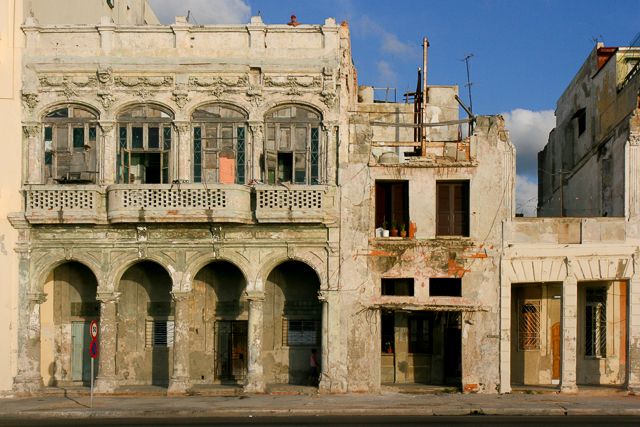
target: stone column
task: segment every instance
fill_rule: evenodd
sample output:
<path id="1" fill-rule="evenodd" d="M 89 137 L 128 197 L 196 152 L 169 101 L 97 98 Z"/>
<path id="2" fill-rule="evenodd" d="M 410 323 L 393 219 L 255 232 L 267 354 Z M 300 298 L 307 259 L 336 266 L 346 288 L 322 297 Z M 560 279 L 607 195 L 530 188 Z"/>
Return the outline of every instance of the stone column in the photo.
<path id="1" fill-rule="evenodd" d="M 337 144 L 336 137 L 337 123 L 331 122 L 327 122 L 322 124 L 325 142 L 322 147 L 325 151 L 321 156 L 321 162 L 324 158 L 326 167 L 324 171 L 325 177 L 323 177 L 324 181 L 327 185 L 336 185 L 337 163 Z"/>
<path id="2" fill-rule="evenodd" d="M 633 258 L 634 270 L 633 275 L 629 281 L 628 298 L 629 303 L 628 338 L 629 346 L 627 367 L 628 371 L 628 380 L 627 387 L 631 394 L 640 394 L 640 297 L 640 262 L 639 257 L 636 253 Z"/>
<path id="3" fill-rule="evenodd" d="M 118 386 L 116 374 L 116 354 L 117 350 L 116 346 L 117 334 L 116 304 L 121 293 L 109 292 L 98 292 L 97 298 L 100 302 L 100 316 L 98 341 L 99 345 L 98 367 L 95 388 L 95 393 L 109 394 L 114 393 Z"/>
<path id="4" fill-rule="evenodd" d="M 319 385 L 319 391 L 326 393 L 331 393 L 331 379 L 330 358 L 328 334 L 329 325 L 328 310 L 328 291 L 318 291 L 319 299 L 322 305 L 321 334 L 321 358 L 320 362 L 321 374 L 321 379 Z"/>
<path id="5" fill-rule="evenodd" d="M 42 293 L 27 293 L 26 304 L 26 309 L 21 313 L 26 319 L 25 329 L 19 338 L 18 368 L 18 372 L 14 380 L 14 389 L 19 395 L 26 396 L 36 395 L 44 386 L 41 374 L 41 328 L 40 305 L 46 301 L 46 294 Z"/>
<path id="6" fill-rule="evenodd" d="M 173 358 L 173 371 L 168 388 L 168 392 L 174 394 L 184 394 L 190 388 L 191 382 L 189 374 L 190 353 L 189 338 L 188 334 L 189 326 L 189 299 L 190 293 L 185 291 L 173 291 L 172 295 L 175 302 L 174 329 Z"/>
<path id="7" fill-rule="evenodd" d="M 246 293 L 246 298 L 249 302 L 248 327 L 248 343 L 247 378 L 245 382 L 244 391 L 254 393 L 263 393 L 266 389 L 266 384 L 263 371 L 262 355 L 264 315 L 264 307 L 265 293 L 260 291 L 250 291 Z"/>
<path id="8" fill-rule="evenodd" d="M 576 384 L 577 352 L 577 323 L 578 291 L 577 280 L 571 268 L 572 261 L 567 260 L 567 276 L 563 283 L 562 312 L 562 351 L 561 382 L 560 387 L 562 393 L 573 394 L 577 393 L 578 389 Z"/>
<path id="9" fill-rule="evenodd" d="M 501 276 L 500 297 L 500 341 L 499 372 L 500 380 L 499 393 L 507 393 L 511 392 L 511 380 L 510 376 L 511 370 L 511 307 L 512 303 L 511 292 L 511 283 L 503 269 Z M 510 260 L 506 260 L 503 262 L 510 262 Z"/>
<path id="10" fill-rule="evenodd" d="M 116 123 L 111 121 L 101 121 L 100 124 L 102 143 L 97 153 L 98 159 L 98 178 L 96 182 L 102 185 L 116 184 L 116 172 L 119 165 L 116 165 L 117 157 L 117 153 L 119 148 L 116 136 Z"/>
<path id="11" fill-rule="evenodd" d="M 172 143 L 171 152 L 171 161 L 173 166 L 173 170 L 169 180 L 191 181 L 191 173 L 192 155 L 193 149 L 190 136 L 191 126 L 190 122 L 174 122 L 174 126 L 176 131 L 177 136 L 176 141 Z"/>
<path id="12" fill-rule="evenodd" d="M 261 122 L 250 122 L 249 125 L 251 132 L 251 144 L 250 167 L 246 170 L 250 170 L 249 176 L 247 178 L 247 183 L 252 180 L 257 181 L 262 181 L 261 170 L 261 164 L 260 159 L 263 152 L 264 139 L 263 126 Z M 265 175 L 265 182 L 267 178 Z"/>
<path id="13" fill-rule="evenodd" d="M 24 169 L 26 172 L 26 182 L 29 184 L 40 184 L 42 177 L 42 167 L 44 154 L 40 142 L 40 130 L 41 128 L 39 124 L 31 123 L 27 124 L 23 124 L 23 132 L 26 139 L 27 154 L 26 163 Z"/>

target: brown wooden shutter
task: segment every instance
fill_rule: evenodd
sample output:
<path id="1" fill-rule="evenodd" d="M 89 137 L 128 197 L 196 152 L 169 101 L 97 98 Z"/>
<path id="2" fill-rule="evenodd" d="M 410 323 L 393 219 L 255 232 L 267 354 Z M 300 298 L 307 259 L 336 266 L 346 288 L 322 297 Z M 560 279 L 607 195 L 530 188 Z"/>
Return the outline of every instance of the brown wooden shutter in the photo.
<path id="1" fill-rule="evenodd" d="M 385 221 L 386 192 L 385 187 L 383 183 L 376 182 L 375 189 L 375 228 L 382 227 L 383 221 Z M 386 218 L 386 220 L 390 225 L 391 221 L 391 218 Z"/>
<path id="2" fill-rule="evenodd" d="M 437 201 L 436 230 L 436 236 L 469 236 L 469 186 L 468 182 L 441 182 L 436 185 Z"/>

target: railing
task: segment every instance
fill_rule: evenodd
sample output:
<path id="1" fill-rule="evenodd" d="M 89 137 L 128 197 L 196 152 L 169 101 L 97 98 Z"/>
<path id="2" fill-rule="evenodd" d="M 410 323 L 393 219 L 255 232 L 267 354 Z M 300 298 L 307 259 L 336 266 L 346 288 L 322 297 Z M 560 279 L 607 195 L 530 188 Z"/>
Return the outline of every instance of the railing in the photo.
<path id="1" fill-rule="evenodd" d="M 242 185 L 224 184 L 202 184 L 183 183 L 179 184 L 132 185 L 122 184 L 108 186 L 108 221 L 117 223 L 128 222 L 224 222 L 247 223 L 252 221 L 251 202 L 251 189 Z"/>
<path id="2" fill-rule="evenodd" d="M 256 187 L 256 219 L 260 222 L 274 223 L 279 222 L 291 222 L 302 223 L 319 222 L 323 223 L 336 221 L 333 214 L 334 193 L 324 186 L 301 186 L 293 185 L 289 188 L 282 186 L 266 186 L 262 185 Z"/>
<path id="3" fill-rule="evenodd" d="M 25 200 L 25 215 L 28 221 L 33 224 L 92 223 L 96 223 L 106 219 L 105 202 L 105 190 L 98 186 L 88 185 L 72 185 L 63 187 L 52 185 L 28 185 L 23 188 Z"/>

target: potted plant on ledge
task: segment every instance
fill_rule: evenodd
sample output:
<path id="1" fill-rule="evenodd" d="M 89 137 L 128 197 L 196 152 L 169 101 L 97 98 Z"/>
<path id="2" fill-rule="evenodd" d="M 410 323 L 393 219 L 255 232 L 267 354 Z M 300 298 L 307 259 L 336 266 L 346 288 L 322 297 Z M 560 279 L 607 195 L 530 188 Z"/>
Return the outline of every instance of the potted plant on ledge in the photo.
<path id="1" fill-rule="evenodd" d="M 382 237 L 389 237 L 389 231 L 387 228 L 388 222 L 385 220 L 383 220 L 382 226 L 383 230 L 382 233 Z"/>
<path id="2" fill-rule="evenodd" d="M 393 237 L 397 237 L 398 235 L 398 231 L 396 227 L 397 222 L 396 220 L 392 220 L 392 227 L 390 231 L 390 236 Z"/>
<path id="3" fill-rule="evenodd" d="M 405 223 L 402 223 L 400 227 L 401 227 L 400 234 L 401 237 L 405 238 L 407 236 L 406 225 Z"/>
<path id="4" fill-rule="evenodd" d="M 386 341 L 385 346 L 386 353 L 393 353 L 393 351 L 392 347 L 391 342 L 387 342 Z"/>

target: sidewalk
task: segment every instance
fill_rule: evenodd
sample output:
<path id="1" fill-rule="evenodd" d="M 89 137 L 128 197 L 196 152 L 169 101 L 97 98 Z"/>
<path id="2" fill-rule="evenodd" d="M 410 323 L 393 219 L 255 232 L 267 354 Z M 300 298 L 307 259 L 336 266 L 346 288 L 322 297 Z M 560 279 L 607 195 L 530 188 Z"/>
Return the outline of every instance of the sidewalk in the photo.
<path id="1" fill-rule="evenodd" d="M 482 395 L 451 393 L 431 394 L 410 394 L 386 390 L 379 394 L 369 395 L 333 395 L 301 394 L 297 395 L 247 394 L 176 396 L 94 396 L 94 407 L 90 408 L 90 396 L 45 396 L 30 398 L 12 398 L 0 399 L 0 418 L 39 417 L 93 417 L 106 418 L 129 417 L 186 417 L 235 416 L 244 417 L 252 415 L 354 415 L 358 414 L 381 415 L 466 415 L 474 414 L 499 415 L 640 415 L 640 396 L 610 395 L 566 395 L 548 394 L 532 395 L 526 394 Z"/>

